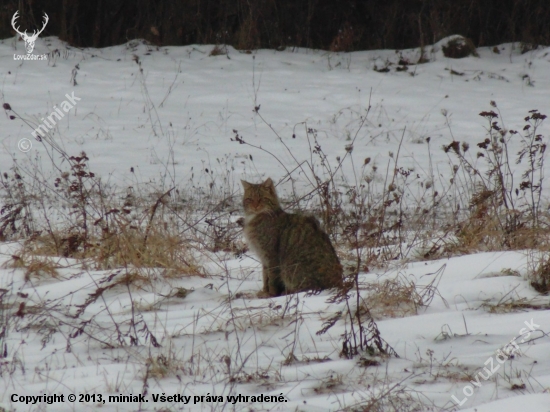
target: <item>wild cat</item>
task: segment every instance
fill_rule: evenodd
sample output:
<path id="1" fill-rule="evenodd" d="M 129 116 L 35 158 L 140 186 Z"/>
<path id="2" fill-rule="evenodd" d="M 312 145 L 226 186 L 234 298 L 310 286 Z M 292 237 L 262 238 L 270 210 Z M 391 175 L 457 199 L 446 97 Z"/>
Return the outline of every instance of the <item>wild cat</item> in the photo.
<path id="1" fill-rule="evenodd" d="M 272 179 L 268 178 L 265 182 L 256 185 L 242 180 L 244 190 L 243 202 L 245 213 L 244 234 L 251 250 L 259 257 L 263 267 L 263 294 L 275 296 L 309 290 L 316 291 L 336 287 L 343 287 L 343 270 L 335 251 L 328 236 L 321 228 L 315 217 L 287 213 L 281 208 Z"/>

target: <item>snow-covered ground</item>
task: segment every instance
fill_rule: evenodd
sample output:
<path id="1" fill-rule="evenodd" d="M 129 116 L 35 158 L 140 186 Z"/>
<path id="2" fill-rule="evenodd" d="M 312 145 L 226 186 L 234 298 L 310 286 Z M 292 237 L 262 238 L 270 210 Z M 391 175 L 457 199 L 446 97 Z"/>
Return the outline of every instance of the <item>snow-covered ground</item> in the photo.
<path id="1" fill-rule="evenodd" d="M 251 254 L 239 258 L 220 252 L 204 263 L 210 276 L 164 279 L 129 290 L 118 285 L 85 308 L 82 333 L 68 338 L 70 317 L 100 285 L 110 285 L 114 271 L 90 271 L 79 262 L 56 258 L 59 276 L 25 281 L 24 269 L 0 268 L 3 317 L 12 319 L 6 338 L 8 356 L 0 359 L 0 407 L 9 410 L 55 411 L 100 409 L 105 411 L 254 410 L 363 410 L 371 398 L 384 399 L 370 410 L 550 411 L 550 297 L 537 295 L 526 280 L 530 251 L 484 253 L 424 262 L 405 262 L 382 272 L 360 274 L 363 285 L 395 278 L 414 282 L 420 289 L 437 277 L 437 292 L 429 306 L 399 318 L 380 313 L 377 322 L 382 336 L 399 354 L 368 367 L 360 358 L 341 359 L 342 336 L 349 326 L 343 318 L 325 334 L 317 335 L 324 322 L 344 307 L 326 301 L 330 294 L 257 299 L 255 293 L 261 289 L 261 267 Z M 485 137 L 486 120 L 478 115 L 495 101 L 505 127 L 521 130 L 529 109 L 550 115 L 550 47 L 522 54 L 512 43 L 478 50 L 479 56 L 456 60 L 443 57 L 438 44 L 427 52 L 430 62 L 397 70 L 399 60 L 418 61 L 418 51 L 374 51 L 339 54 L 311 50 L 259 51 L 247 54 L 228 48 L 228 55 L 208 56 L 214 46 L 152 47 L 137 41 L 103 50 L 70 48 L 55 38 L 38 39 L 35 54 L 50 53 L 49 61 L 14 61 L 13 53 L 24 54 L 23 44 L 12 39 L 0 40 L 0 97 L 21 117 L 34 124 L 32 128 L 19 119 L 9 120 L 9 112 L 1 121 L 0 173 L 9 170 L 14 158 L 21 163 L 36 161 L 48 167 L 47 148 L 30 134 L 56 108 L 66 109 L 50 137 L 70 155 L 87 152 L 91 169 L 122 189 L 139 181 L 207 184 L 212 179 L 223 180 L 229 192 L 240 192 L 239 178 L 255 182 L 270 176 L 277 180 L 293 165 L 311 156 L 305 129 L 315 129 L 322 149 L 330 157 L 345 156 L 347 146 L 355 136 L 353 155 L 385 166 L 389 152 L 400 152 L 401 166 L 412 169 L 422 182 L 430 179 L 430 159 L 438 180 L 447 181 L 453 171 L 449 156 L 440 148 L 454 139 L 475 144 Z M 30 315 L 16 316 L 21 304 L 51 308 L 38 324 L 21 328 Z M 63 394 L 65 402 L 24 405 L 22 396 Z M 8 261 L 20 246 L 10 242 L 0 246 L 0 265 Z M 108 399 L 112 395 L 145 394 L 144 402 L 123 403 Z M 261 150 L 233 141 L 236 132 L 247 142 L 266 150 Z M 252 397 L 262 395 L 277 396 L 277 403 Z M 304 175 L 293 174 L 298 184 L 306 184 Z M 525 304 L 507 311 L 511 300 Z M 180 394 L 181 398 L 164 402 L 162 397 Z M 290 183 L 283 183 L 278 190 L 291 191 Z M 549 137 L 549 123 L 540 132 Z M 131 338 L 139 338 L 139 345 L 129 345 Z M 78 395 L 75 403 L 68 401 L 69 394 Z M 520 145 L 511 140 L 514 154 Z"/>

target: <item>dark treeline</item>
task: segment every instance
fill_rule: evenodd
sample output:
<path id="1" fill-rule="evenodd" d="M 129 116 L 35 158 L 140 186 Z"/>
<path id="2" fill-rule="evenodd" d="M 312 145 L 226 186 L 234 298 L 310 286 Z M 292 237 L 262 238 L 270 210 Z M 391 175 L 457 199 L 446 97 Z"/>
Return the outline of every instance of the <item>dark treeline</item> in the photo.
<path id="1" fill-rule="evenodd" d="M 229 44 L 239 49 L 272 48 L 281 49 L 290 45 L 340 51 L 388 48 L 401 49 L 431 44 L 450 34 L 460 34 L 470 38 L 477 47 L 513 41 L 519 41 L 533 45 L 550 45 L 550 0 L 163 0 L 0 0 L 0 39 L 14 35 L 10 19 L 18 9 L 20 29 L 30 31 L 41 26 L 42 13 L 47 12 L 50 20 L 42 36 L 55 35 L 75 46 L 101 47 L 124 43 L 134 38 L 143 38 L 156 45 L 215 44 Z"/>

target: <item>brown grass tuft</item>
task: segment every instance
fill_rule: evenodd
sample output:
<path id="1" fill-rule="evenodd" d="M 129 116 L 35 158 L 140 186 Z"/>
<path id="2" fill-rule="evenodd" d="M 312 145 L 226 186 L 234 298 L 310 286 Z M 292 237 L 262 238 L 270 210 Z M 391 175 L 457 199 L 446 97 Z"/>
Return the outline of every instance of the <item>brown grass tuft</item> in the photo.
<path id="1" fill-rule="evenodd" d="M 7 268 L 22 269 L 25 271 L 24 275 L 25 281 L 29 281 L 33 278 L 58 278 L 59 274 L 56 270 L 60 267 L 49 258 L 42 256 L 38 256 L 29 250 L 24 250 L 20 253 L 12 256 L 3 266 Z"/>
<path id="2" fill-rule="evenodd" d="M 369 294 L 367 301 L 371 312 L 374 318 L 377 319 L 388 317 L 394 318 L 399 317 L 403 317 L 417 314 L 418 308 L 424 306 L 422 297 L 418 292 L 416 286 L 413 282 L 401 277 L 396 278 L 370 284 L 367 287 Z"/>
<path id="3" fill-rule="evenodd" d="M 547 255 L 542 257 L 538 264 L 535 268 L 529 275 L 530 285 L 538 292 L 545 295 L 550 293 L 550 259 Z"/>

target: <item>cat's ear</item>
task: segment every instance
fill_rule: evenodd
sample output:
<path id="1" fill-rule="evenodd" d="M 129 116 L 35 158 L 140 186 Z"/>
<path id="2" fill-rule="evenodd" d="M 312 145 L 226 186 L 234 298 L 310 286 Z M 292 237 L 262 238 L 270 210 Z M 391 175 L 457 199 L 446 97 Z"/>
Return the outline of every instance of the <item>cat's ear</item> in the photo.
<path id="1" fill-rule="evenodd" d="M 241 180 L 241 182 L 243 186 L 244 189 L 247 189 L 251 187 L 252 185 L 252 184 L 243 180 Z"/>
<path id="2" fill-rule="evenodd" d="M 271 178 L 267 178 L 262 184 L 262 186 L 267 187 L 265 188 L 270 188 L 274 189 L 274 185 L 272 180 Z"/>

